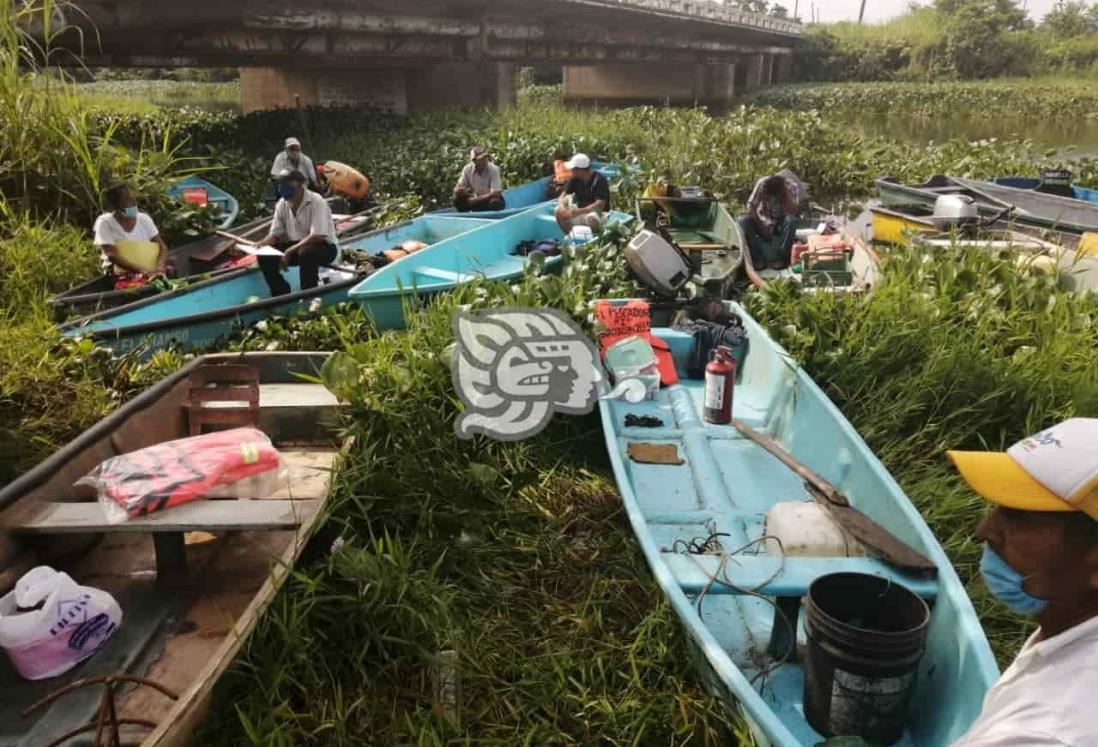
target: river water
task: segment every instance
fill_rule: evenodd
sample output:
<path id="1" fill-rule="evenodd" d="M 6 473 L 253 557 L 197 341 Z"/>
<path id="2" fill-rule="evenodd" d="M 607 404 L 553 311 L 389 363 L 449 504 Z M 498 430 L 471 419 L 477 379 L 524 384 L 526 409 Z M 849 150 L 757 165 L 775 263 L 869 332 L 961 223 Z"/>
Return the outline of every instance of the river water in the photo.
<path id="1" fill-rule="evenodd" d="M 960 137 L 970 140 L 1029 138 L 1040 148 L 1078 155 L 1098 155 L 1098 117 L 1061 121 L 1036 121 L 1032 119 L 980 116 L 965 112 L 946 117 L 914 119 L 910 117 L 892 116 L 857 116 L 850 119 L 847 124 L 860 129 L 864 134 L 920 143 L 941 142 Z"/>

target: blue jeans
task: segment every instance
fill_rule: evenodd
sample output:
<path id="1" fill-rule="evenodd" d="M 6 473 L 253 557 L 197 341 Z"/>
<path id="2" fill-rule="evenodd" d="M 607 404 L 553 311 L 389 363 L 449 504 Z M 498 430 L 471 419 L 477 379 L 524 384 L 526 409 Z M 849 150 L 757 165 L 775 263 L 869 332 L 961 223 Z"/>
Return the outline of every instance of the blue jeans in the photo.
<path id="1" fill-rule="evenodd" d="M 763 236 L 755 219 L 749 216 L 742 216 L 739 221 L 751 255 L 752 264 L 756 270 L 771 269 L 783 269 L 790 264 L 791 251 L 796 235 L 796 219 L 792 216 L 786 216 L 776 224 L 770 236 Z"/>

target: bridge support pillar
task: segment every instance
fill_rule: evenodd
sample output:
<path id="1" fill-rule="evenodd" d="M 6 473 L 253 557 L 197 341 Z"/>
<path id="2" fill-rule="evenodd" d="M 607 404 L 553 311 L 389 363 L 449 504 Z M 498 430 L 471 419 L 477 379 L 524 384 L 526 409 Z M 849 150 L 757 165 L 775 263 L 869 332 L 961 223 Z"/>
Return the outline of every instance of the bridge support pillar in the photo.
<path id="1" fill-rule="evenodd" d="M 459 106 L 499 106 L 515 101 L 515 71 L 513 65 L 501 63 L 446 63 L 428 68 L 374 68 L 346 70 L 276 68 L 242 68 L 240 77 L 242 108 L 245 113 L 263 109 L 316 105 L 364 105 L 384 111 L 401 113 Z"/>
<path id="2" fill-rule="evenodd" d="M 598 103 L 628 104 L 643 103 L 701 104 L 718 106 L 729 103 L 733 99 L 737 67 L 731 63 L 699 63 L 692 66 L 654 63 L 615 63 L 611 64 L 580 66 L 565 66 L 563 72 L 563 96 L 565 100 Z"/>
<path id="3" fill-rule="evenodd" d="M 769 84 L 769 61 L 770 55 L 759 53 L 748 55 L 744 62 L 746 69 L 746 77 L 744 83 L 744 89 L 752 89 Z"/>
<path id="4" fill-rule="evenodd" d="M 782 54 L 775 57 L 775 71 L 773 76 L 772 83 L 777 84 L 785 83 L 791 79 L 793 60 L 792 54 Z"/>
<path id="5" fill-rule="evenodd" d="M 516 96 L 516 67 L 511 63 L 473 62 L 443 63 L 426 68 L 409 71 L 407 79 L 407 102 L 409 111 L 424 111 L 462 106 L 501 106 L 514 103 Z"/>

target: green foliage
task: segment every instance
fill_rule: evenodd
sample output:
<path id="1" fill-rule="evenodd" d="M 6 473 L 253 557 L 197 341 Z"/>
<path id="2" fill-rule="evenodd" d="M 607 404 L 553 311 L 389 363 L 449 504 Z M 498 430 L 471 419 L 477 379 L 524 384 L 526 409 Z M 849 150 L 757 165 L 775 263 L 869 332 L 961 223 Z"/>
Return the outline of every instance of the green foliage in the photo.
<path id="1" fill-rule="evenodd" d="M 318 560 L 299 568 L 216 700 L 222 704 L 201 735 L 204 744 L 234 744 L 244 733 L 252 743 L 344 744 L 367 732 L 377 744 L 440 744 L 475 740 L 499 744 L 653 743 L 715 745 L 733 743 L 736 728 L 721 703 L 704 696 L 692 680 L 683 639 L 645 566 L 610 484 L 585 465 L 597 449 L 598 425 L 592 420 L 563 419 L 534 440 L 518 443 L 456 439 L 453 425 L 460 408 L 450 378 L 451 317 L 459 304 L 473 297 L 487 304 L 567 297 L 547 292 L 534 273 L 511 289 L 489 284 L 439 299 L 403 333 L 377 336 L 360 326 L 344 328 L 338 348 L 344 351 L 323 374 L 349 401 L 347 432 L 354 436 Z M 452 709 L 442 708 L 433 689 L 443 650 L 455 651 L 452 661 L 460 683 Z M 342 535 L 342 547 L 327 553 L 330 536 Z M 602 279 L 612 284 L 617 266 Z M 602 273 L 598 262 L 586 274 Z"/>
<path id="2" fill-rule="evenodd" d="M 1090 5 L 1079 0 L 1059 0 L 1056 5 L 1042 19 L 1041 28 L 1055 39 L 1063 39 L 1098 33 L 1098 2 Z"/>
<path id="3" fill-rule="evenodd" d="M 222 82 L 181 81 L 170 79 L 142 80 L 127 79 L 112 79 L 80 84 L 75 90 L 92 109 L 116 109 L 119 101 L 130 101 L 140 105 L 134 108 L 140 111 L 153 111 L 157 108 L 176 109 L 186 107 L 193 107 L 209 111 L 237 112 L 240 106 L 240 90 L 238 81 Z"/>
<path id="4" fill-rule="evenodd" d="M 833 81 L 859 81 L 981 79 L 1005 76 L 1025 76 L 1055 71 L 1082 73 L 1090 72 L 1094 57 L 1069 53 L 1052 42 L 1077 35 L 1092 19 L 1087 10 L 1070 3 L 1051 12 L 1040 30 L 1035 30 L 1016 0 L 938 0 L 930 6 L 912 6 L 907 14 L 882 24 L 841 23 L 811 27 L 806 34 L 806 43 L 795 58 L 795 75 L 798 80 Z"/>

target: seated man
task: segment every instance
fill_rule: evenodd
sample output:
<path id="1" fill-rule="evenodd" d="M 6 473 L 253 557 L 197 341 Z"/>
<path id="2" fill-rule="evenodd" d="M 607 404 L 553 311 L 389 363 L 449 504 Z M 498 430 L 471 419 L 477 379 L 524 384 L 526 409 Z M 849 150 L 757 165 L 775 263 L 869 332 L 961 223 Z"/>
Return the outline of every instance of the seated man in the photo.
<path id="1" fill-rule="evenodd" d="M 984 697 L 982 713 L 954 747 L 1080 747 L 1098 744 L 1098 721 L 1091 712 L 1098 683 L 1098 450 L 1098 418 L 1072 418 L 1015 444 L 1005 452 L 947 452 L 970 488 L 994 505 L 976 529 L 976 537 L 984 542 L 980 572 L 992 596 L 1017 615 L 1035 619 L 1040 626 L 1023 645 L 1018 656 Z"/>
<path id="2" fill-rule="evenodd" d="M 318 194 L 306 188 L 306 176 L 299 171 L 284 170 L 278 177 L 280 199 L 276 206 L 269 235 L 255 246 L 271 246 L 284 251 L 282 256 L 258 256 L 259 264 L 273 296 L 288 294 L 293 289 L 280 272 L 291 266 L 300 266 L 300 291 L 315 288 L 319 282 L 319 267 L 335 262 L 340 253 L 331 211 L 326 201 Z"/>
<path id="3" fill-rule="evenodd" d="M 747 213 L 739 222 L 748 245 L 749 253 L 748 259 L 755 270 L 783 269 L 789 266 L 791 250 L 796 236 L 796 220 L 798 209 L 796 184 L 782 175 L 772 175 L 758 180 L 747 203 Z"/>
<path id="4" fill-rule="evenodd" d="M 454 190 L 454 206 L 460 212 L 501 210 L 505 208 L 505 201 L 502 194 L 502 181 L 499 167 L 491 162 L 490 155 L 482 146 L 476 146 L 471 150 L 470 161 L 463 169 Z"/>
<path id="5" fill-rule="evenodd" d="M 116 183 L 106 190 L 105 199 L 111 211 L 98 217 L 94 224 L 94 243 L 102 253 L 104 271 L 129 285 L 141 284 L 150 277 L 156 275 L 165 275 L 168 259 L 168 249 L 151 217 L 147 214 L 139 211 L 134 191 L 125 183 Z"/>
<path id="6" fill-rule="evenodd" d="M 559 199 L 555 214 L 557 222 L 563 232 L 568 235 L 575 226 L 587 226 L 596 231 L 601 225 L 600 213 L 610 209 L 610 188 L 606 177 L 592 168 L 589 156 L 577 152 L 565 166 L 572 171 L 572 175 Z"/>
<path id="7" fill-rule="evenodd" d="M 277 181 L 280 173 L 287 170 L 299 171 L 305 175 L 310 186 L 315 189 L 319 189 L 316 171 L 312 160 L 302 152 L 301 143 L 296 137 L 287 137 L 284 143 L 284 150 L 277 154 L 273 162 L 270 173 L 272 181 Z"/>

